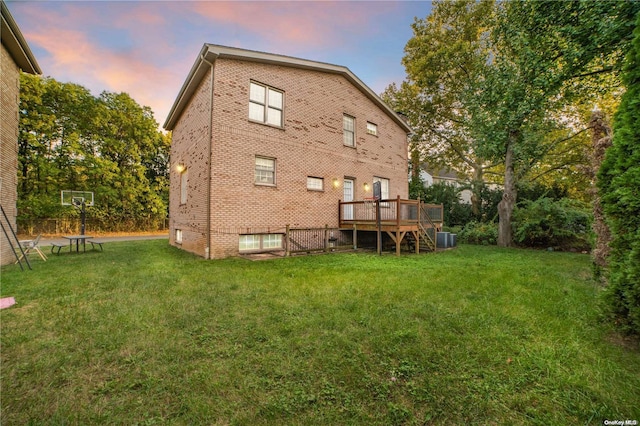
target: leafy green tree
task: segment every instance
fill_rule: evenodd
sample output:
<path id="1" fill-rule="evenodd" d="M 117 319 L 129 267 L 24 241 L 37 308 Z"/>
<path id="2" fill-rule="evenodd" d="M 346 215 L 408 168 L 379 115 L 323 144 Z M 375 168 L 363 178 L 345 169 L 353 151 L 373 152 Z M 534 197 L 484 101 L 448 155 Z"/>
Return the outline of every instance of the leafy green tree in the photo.
<path id="1" fill-rule="evenodd" d="M 480 193 L 485 173 L 496 166 L 477 154 L 473 140 L 469 132 L 471 117 L 466 103 L 468 99 L 467 94 L 473 91 L 474 82 L 482 77 L 491 48 L 488 36 L 489 24 L 496 3 L 492 0 L 474 1 L 470 0 L 434 2 L 431 14 L 424 19 L 416 19 L 412 25 L 413 36 L 406 45 L 403 61 L 408 77 L 399 88 L 394 84 L 388 87 L 382 95 L 385 100 L 407 116 L 415 132 L 412 139 L 412 164 L 425 163 L 436 169 L 453 169 L 472 177 L 472 201 L 474 212 L 479 216 Z"/>
<path id="2" fill-rule="evenodd" d="M 98 179 L 108 177 L 109 186 L 97 183 L 101 188 L 100 201 L 104 210 L 119 216 L 150 222 L 155 217 L 166 212 L 166 204 L 158 190 L 158 178 L 167 177 L 159 162 L 168 160 L 166 153 L 168 149 L 167 141 L 157 129 L 157 124 L 150 109 L 139 105 L 126 93 L 116 93 L 103 92 L 100 96 L 101 112 L 98 133 L 101 142 L 100 152 L 104 166 L 101 176 L 93 176 Z"/>
<path id="3" fill-rule="evenodd" d="M 19 196 L 18 204 L 21 215 L 55 215 L 61 210 L 60 201 L 60 189 L 83 188 L 84 171 L 90 167 L 90 156 L 85 154 L 93 150 L 90 128 L 96 110 L 97 102 L 87 89 L 73 83 L 61 83 L 51 78 L 43 78 L 27 74 L 21 74 L 21 85 L 20 118 L 18 145 L 19 169 Z"/>
<path id="4" fill-rule="evenodd" d="M 472 133 L 478 143 L 478 152 L 484 157 L 502 161 L 504 168 L 504 193 L 498 208 L 500 218 L 498 244 L 505 247 L 512 244 L 512 216 L 517 197 L 517 183 L 555 147 L 556 141 L 545 139 L 550 130 L 554 131 L 562 125 L 559 113 L 576 96 L 582 96 L 597 76 L 619 69 L 621 51 L 629 40 L 629 29 L 640 3 L 622 1 L 604 2 L 570 1 L 565 2 L 547 1 L 523 2 L 501 2 L 491 34 L 494 49 L 483 79 L 475 86 L 474 101 L 469 103 L 474 119 Z"/>
<path id="5" fill-rule="evenodd" d="M 607 151 L 599 175 L 599 186 L 602 204 L 612 232 L 611 251 L 609 259 L 609 285 L 606 291 L 606 298 L 611 315 L 624 331 L 640 335 L 640 101 L 640 23 L 640 13 L 637 14 L 633 43 L 627 55 L 623 78 L 627 90 L 623 97 L 614 121 L 614 131 L 612 145 Z"/>
<path id="6" fill-rule="evenodd" d="M 423 196 L 423 200 L 428 203 L 443 204 L 444 223 L 448 226 L 455 226 L 464 225 L 471 220 L 471 210 L 469 205 L 460 202 L 460 195 L 462 188 L 443 182 L 438 182 L 424 189 Z"/>
<path id="7" fill-rule="evenodd" d="M 84 87 L 70 83 L 61 83 L 53 79 L 22 74 L 20 117 L 19 152 L 20 171 L 19 176 L 19 220 L 76 215 L 74 210 L 60 206 L 60 190 L 94 190 L 96 206 L 88 210 L 90 217 L 102 220 L 105 226 L 114 228 L 117 224 L 140 227 L 151 227 L 165 218 L 168 202 L 168 171 L 169 137 L 161 133 L 150 109 L 139 105 L 128 95 L 105 92 L 96 98 Z"/>
<path id="8" fill-rule="evenodd" d="M 504 2 L 459 0 L 435 3 L 431 14 L 425 20 L 416 20 L 412 26 L 414 35 L 407 43 L 404 61 L 408 79 L 399 87 L 391 85 L 382 95 L 387 101 L 407 115 L 416 133 L 414 148 L 419 152 L 422 161 L 456 170 L 472 177 L 474 216 L 479 217 L 482 183 L 486 175 L 501 171 L 504 189 L 499 208 L 499 245 L 512 245 L 511 216 L 516 203 L 519 181 L 542 181 L 549 185 L 554 178 L 573 181 L 585 187 L 588 182 L 580 172 L 580 166 L 588 163 L 586 125 L 576 126 L 576 103 L 602 96 L 616 80 L 610 72 L 618 69 L 622 50 L 629 39 L 630 24 L 640 3 L 623 1 L 602 2 L 568 1 Z"/>

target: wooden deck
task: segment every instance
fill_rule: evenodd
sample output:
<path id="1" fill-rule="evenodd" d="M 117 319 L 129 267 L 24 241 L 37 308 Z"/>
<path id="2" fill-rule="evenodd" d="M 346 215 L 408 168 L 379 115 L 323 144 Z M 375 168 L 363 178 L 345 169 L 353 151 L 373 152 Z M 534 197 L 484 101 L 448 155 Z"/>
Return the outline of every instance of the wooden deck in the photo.
<path id="1" fill-rule="evenodd" d="M 386 232 L 396 244 L 396 254 L 400 255 L 400 246 L 402 241 L 407 235 L 411 235 L 416 243 L 414 248 L 418 254 L 422 242 L 435 251 L 435 233 L 441 231 L 443 224 L 443 206 L 423 203 L 418 200 L 410 200 L 398 198 L 394 199 L 388 199 L 377 201 L 363 201 L 339 202 L 339 227 L 343 229 L 352 229 L 356 231 L 375 231 Z M 380 248 L 380 238 L 378 238 L 378 252 Z"/>

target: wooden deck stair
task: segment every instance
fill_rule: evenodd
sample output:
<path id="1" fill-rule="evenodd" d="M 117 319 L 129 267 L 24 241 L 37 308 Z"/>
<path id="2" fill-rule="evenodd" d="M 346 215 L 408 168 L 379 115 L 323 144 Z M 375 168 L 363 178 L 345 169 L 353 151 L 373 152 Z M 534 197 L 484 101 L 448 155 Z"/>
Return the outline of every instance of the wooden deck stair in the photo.
<path id="1" fill-rule="evenodd" d="M 436 233 L 442 229 L 443 205 L 424 204 L 419 200 L 405 200 L 398 197 L 397 199 L 379 200 L 380 208 L 372 208 L 371 202 L 360 201 L 344 202 L 339 202 L 339 226 L 343 229 L 351 228 L 358 231 L 378 231 L 386 233 L 396 245 L 396 254 L 400 254 L 400 248 L 403 240 L 413 246 L 416 252 L 436 250 Z"/>

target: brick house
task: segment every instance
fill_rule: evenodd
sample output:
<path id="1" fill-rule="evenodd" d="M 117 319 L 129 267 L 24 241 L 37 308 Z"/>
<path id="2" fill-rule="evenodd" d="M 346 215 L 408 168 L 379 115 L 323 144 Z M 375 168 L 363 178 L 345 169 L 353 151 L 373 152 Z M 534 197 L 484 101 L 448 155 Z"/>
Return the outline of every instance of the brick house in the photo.
<path id="1" fill-rule="evenodd" d="M 408 197 L 407 124 L 346 67 L 285 56 L 208 44 L 204 44 L 163 126 L 172 132 L 170 194 L 170 243 L 206 258 L 220 258 L 248 252 L 282 248 L 284 227 L 339 227 L 339 201 L 359 200 L 372 196 L 373 183 L 380 180 L 383 198 Z"/>
<path id="2" fill-rule="evenodd" d="M 1 37 L 0 80 L 1 87 L 0 112 L 0 202 L 14 230 L 16 229 L 16 215 L 18 159 L 18 135 L 20 84 L 20 70 L 33 74 L 40 74 L 41 70 L 17 25 L 4 2 L 0 1 L 1 17 L 1 24 L 0 33 Z M 0 232 L 0 264 L 14 263 L 15 259 L 9 242 L 6 238 L 4 232 Z M 6 228 L 6 224 L 4 219 L 0 214 L 0 220 Z"/>

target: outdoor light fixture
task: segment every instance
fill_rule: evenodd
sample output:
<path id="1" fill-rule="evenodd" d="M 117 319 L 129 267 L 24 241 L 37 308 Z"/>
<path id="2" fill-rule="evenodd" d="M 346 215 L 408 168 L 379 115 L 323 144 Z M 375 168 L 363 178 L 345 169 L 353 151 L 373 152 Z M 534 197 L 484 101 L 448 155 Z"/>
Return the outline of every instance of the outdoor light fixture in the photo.
<path id="1" fill-rule="evenodd" d="M 334 178 L 333 181 L 333 186 L 334 188 L 338 188 L 339 186 L 339 180 L 336 178 Z"/>
<path id="2" fill-rule="evenodd" d="M 185 169 L 185 166 L 182 164 L 180 163 L 176 165 L 175 168 L 178 173 L 182 173 Z"/>
<path id="3" fill-rule="evenodd" d="M 369 185 L 368 183 L 364 183 L 363 187 L 365 192 L 368 192 L 369 190 Z"/>

